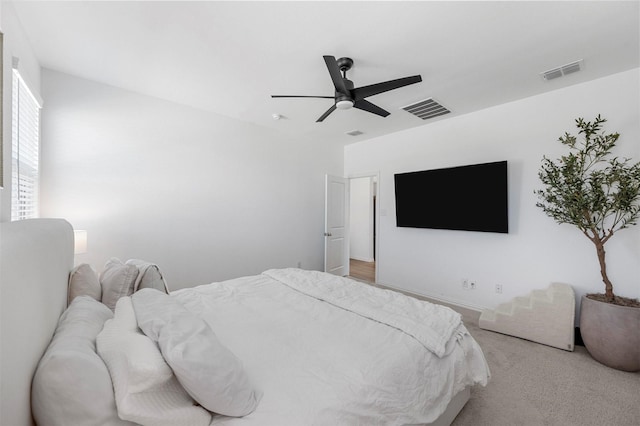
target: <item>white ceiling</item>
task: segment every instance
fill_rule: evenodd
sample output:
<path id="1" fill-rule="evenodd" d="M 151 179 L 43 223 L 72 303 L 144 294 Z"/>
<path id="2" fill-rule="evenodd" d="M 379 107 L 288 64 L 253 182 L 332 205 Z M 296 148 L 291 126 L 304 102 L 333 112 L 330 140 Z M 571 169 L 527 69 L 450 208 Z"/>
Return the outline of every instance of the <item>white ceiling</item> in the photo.
<path id="1" fill-rule="evenodd" d="M 81 2 L 14 2 L 19 19 L 43 67 L 203 109 L 296 136 L 307 135 L 350 143 L 470 112 L 616 73 L 640 66 L 639 1 L 451 2 L 368 2 L 220 2 L 208 1 L 186 2 Z M 330 99 L 271 99 L 272 94 L 333 95 L 333 87 L 322 56 L 352 57 L 356 65 L 347 74 L 357 87 L 421 73 L 423 82 L 367 98 L 392 114 L 384 118 L 359 110 L 335 111 L 322 124 L 314 121 L 333 104 Z M 424 121 L 398 108 L 431 97 L 453 111 L 446 116 Z M 545 82 L 539 73 L 583 58 L 583 71 Z M 365 134 L 354 137 L 344 134 L 357 128 Z M 285 118 L 274 122 L 272 113 L 279 113 Z"/>

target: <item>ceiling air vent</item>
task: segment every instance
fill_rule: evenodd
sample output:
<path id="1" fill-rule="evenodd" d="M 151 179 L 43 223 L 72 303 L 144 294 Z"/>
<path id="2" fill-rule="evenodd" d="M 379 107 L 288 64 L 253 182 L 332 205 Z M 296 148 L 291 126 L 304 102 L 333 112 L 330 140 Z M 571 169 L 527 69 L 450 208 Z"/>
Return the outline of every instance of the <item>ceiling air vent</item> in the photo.
<path id="1" fill-rule="evenodd" d="M 450 111 L 446 108 L 431 98 L 406 106 L 401 108 L 408 112 L 424 120 L 435 117 L 450 113 Z"/>
<path id="2" fill-rule="evenodd" d="M 565 75 L 573 73 L 581 70 L 583 65 L 583 60 L 579 60 L 569 64 L 543 72 L 541 75 L 544 80 L 550 80 L 561 77 Z"/>

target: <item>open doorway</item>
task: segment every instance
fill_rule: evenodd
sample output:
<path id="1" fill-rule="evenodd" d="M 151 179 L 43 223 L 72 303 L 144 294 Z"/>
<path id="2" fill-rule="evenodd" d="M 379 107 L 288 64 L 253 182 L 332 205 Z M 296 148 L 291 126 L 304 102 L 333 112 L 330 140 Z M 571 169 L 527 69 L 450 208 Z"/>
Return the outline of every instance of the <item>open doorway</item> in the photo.
<path id="1" fill-rule="evenodd" d="M 376 254 L 377 238 L 377 191 L 378 179 L 376 174 L 367 176 L 355 177 L 350 178 L 349 241 L 349 251 L 350 275 L 355 278 L 372 283 L 376 282 Z"/>

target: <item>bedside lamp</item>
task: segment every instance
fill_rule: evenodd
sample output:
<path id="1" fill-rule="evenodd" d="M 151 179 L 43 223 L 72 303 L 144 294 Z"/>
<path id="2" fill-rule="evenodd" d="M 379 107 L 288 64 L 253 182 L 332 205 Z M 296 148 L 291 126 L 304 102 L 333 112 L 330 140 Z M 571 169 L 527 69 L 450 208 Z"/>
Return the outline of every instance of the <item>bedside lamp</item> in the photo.
<path id="1" fill-rule="evenodd" d="M 87 230 L 74 230 L 74 254 L 82 254 L 87 252 Z"/>

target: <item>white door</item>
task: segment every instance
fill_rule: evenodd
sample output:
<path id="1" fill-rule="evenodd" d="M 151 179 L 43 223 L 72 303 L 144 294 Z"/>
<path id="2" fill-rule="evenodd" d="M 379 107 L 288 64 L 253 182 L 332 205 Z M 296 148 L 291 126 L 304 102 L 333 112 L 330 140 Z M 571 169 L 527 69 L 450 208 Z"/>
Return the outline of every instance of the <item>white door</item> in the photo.
<path id="1" fill-rule="evenodd" d="M 345 276 L 349 274 L 348 228 L 348 210 L 349 180 L 341 177 L 326 175 L 325 198 L 325 263 L 324 268 L 325 272 L 331 273 L 340 276 Z"/>

